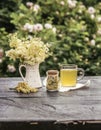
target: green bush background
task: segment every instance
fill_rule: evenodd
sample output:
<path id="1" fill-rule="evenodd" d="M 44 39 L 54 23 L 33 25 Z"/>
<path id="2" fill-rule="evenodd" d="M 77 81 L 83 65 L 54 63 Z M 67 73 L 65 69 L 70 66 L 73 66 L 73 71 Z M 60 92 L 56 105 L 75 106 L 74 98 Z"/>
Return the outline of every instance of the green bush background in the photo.
<path id="1" fill-rule="evenodd" d="M 8 36 L 9 33 L 18 32 L 21 37 L 29 36 L 35 36 L 35 35 L 42 38 L 42 40 L 51 44 L 51 49 L 53 53 L 53 55 L 48 58 L 44 62 L 40 64 L 40 70 L 41 76 L 44 76 L 47 70 L 50 69 L 57 69 L 59 70 L 61 64 L 66 64 L 71 63 L 76 64 L 80 67 L 84 68 L 85 70 L 85 74 L 88 75 L 101 75 L 101 34 L 99 33 L 101 30 L 101 21 L 98 20 L 98 18 L 101 18 L 101 10 L 100 8 L 101 4 L 100 0 L 78 0 L 75 7 L 71 8 L 69 6 L 67 3 L 67 0 L 31 0 L 31 2 L 40 6 L 41 10 L 37 13 L 36 13 L 32 11 L 26 6 L 26 2 L 28 2 L 28 0 L 0 0 L 0 47 L 3 51 L 3 55 L 0 59 L 3 59 L 0 63 L 0 75 L 1 77 L 8 76 L 20 76 L 18 71 L 19 61 L 14 62 L 9 59 L 9 58 L 5 56 L 5 51 L 9 49 Z M 41 32 L 36 33 L 24 31 L 22 28 L 23 27 L 25 23 L 35 24 L 40 22 L 43 26 L 46 23 L 50 23 L 52 26 L 56 28 L 56 33 L 54 33 L 50 30 L 44 30 Z M 95 9 L 95 13 L 91 14 L 88 13 L 88 9 L 89 7 L 93 7 Z M 16 69 L 16 71 L 12 72 L 8 69 L 8 65 L 13 65 Z M 61 3 L 65 3 L 64 5 Z"/>

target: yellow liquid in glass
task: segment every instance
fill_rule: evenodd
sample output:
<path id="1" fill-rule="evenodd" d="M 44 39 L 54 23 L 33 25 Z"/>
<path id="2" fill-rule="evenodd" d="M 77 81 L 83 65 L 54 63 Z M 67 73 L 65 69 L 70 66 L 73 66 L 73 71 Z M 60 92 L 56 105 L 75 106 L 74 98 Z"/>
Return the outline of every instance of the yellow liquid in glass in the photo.
<path id="1" fill-rule="evenodd" d="M 77 76 L 77 70 L 75 69 L 61 69 L 60 74 L 61 85 L 64 87 L 73 87 L 74 86 L 75 87 L 76 86 Z"/>

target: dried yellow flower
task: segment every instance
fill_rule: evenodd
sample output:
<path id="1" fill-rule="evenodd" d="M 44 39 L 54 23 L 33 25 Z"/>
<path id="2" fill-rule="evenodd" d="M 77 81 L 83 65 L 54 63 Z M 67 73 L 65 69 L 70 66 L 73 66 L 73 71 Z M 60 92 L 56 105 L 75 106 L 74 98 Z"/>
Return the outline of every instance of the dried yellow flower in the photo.
<path id="1" fill-rule="evenodd" d="M 15 88 L 17 92 L 26 93 L 24 94 L 30 93 L 34 93 L 38 91 L 38 89 L 36 88 L 32 88 L 32 87 L 27 84 L 29 83 L 23 82 L 19 82 L 17 86 Z"/>

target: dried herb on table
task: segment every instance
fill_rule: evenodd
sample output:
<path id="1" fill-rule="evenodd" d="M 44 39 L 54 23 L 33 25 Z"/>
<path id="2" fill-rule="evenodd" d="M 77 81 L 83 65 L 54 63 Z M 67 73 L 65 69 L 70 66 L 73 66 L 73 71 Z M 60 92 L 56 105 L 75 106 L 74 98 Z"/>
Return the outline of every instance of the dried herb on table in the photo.
<path id="1" fill-rule="evenodd" d="M 32 88 L 32 87 L 27 84 L 29 83 L 23 82 L 19 82 L 17 86 L 15 88 L 16 91 L 19 92 L 27 94 L 28 93 L 34 93 L 38 91 L 38 89 L 36 88 Z"/>

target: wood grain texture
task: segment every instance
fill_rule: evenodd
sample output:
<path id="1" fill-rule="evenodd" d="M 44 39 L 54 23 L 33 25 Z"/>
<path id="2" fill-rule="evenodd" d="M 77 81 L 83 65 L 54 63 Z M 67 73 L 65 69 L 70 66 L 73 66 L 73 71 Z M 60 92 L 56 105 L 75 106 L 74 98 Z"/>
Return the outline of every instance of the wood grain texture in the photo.
<path id="1" fill-rule="evenodd" d="M 89 88 L 66 92 L 62 93 L 58 92 L 47 92 L 44 86 L 43 87 L 39 89 L 39 92 L 31 94 L 22 94 L 18 93 L 13 90 L 9 88 L 14 88 L 17 84 L 17 83 L 21 81 L 21 78 L 0 78 L 0 122 L 33 122 L 48 121 L 52 121 L 56 123 L 63 122 L 71 122 L 76 121 L 80 122 L 80 121 L 84 122 L 91 121 L 101 121 L 101 77 L 99 76 L 93 77 L 86 77 L 85 76 L 84 81 L 91 79 L 91 84 Z"/>

